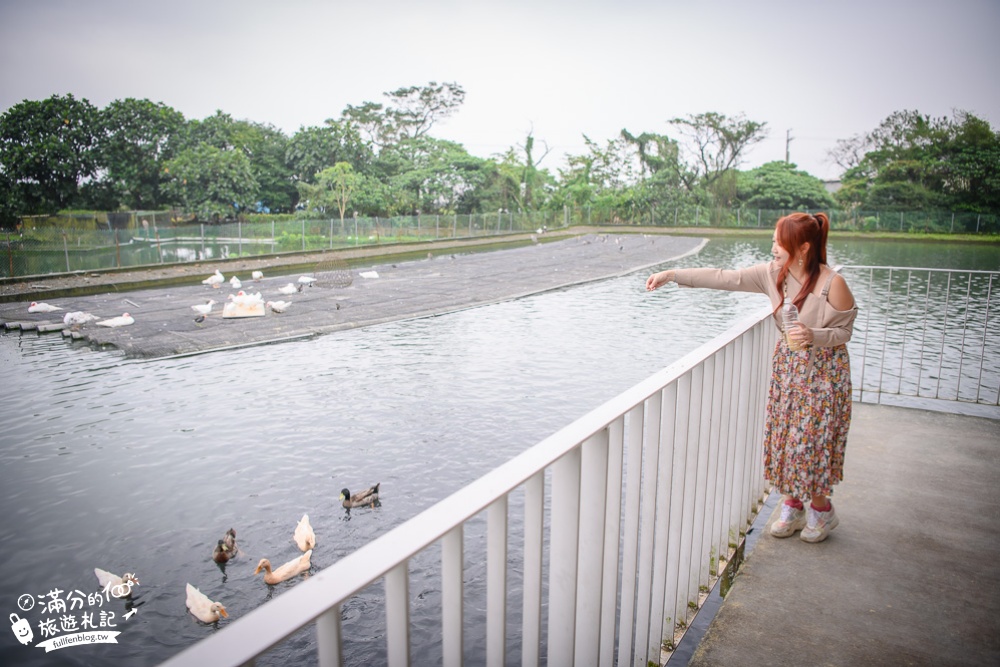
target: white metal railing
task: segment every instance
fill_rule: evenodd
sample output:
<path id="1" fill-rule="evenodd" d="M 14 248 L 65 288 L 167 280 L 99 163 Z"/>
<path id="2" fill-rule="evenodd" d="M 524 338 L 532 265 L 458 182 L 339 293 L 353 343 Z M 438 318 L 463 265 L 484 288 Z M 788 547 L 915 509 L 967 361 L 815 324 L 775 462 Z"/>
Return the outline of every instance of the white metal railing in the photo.
<path id="1" fill-rule="evenodd" d="M 441 613 L 439 634 L 444 666 L 458 666 L 466 660 L 463 624 L 467 614 L 463 602 L 466 564 L 483 557 L 467 545 L 465 529 L 471 519 L 486 509 L 486 654 L 472 659 L 489 665 L 504 665 L 508 640 L 522 646 L 522 664 L 641 665 L 660 662 L 661 644 L 686 622 L 689 611 L 755 516 L 765 492 L 761 454 L 764 410 L 776 329 L 766 308 L 471 484 L 164 663 L 170 666 L 247 664 L 296 631 L 315 621 L 319 665 L 343 665 L 342 606 L 355 594 L 380 579 L 384 581 L 387 663 L 407 666 L 411 661 L 409 563 L 440 543 Z M 509 498 L 523 491 L 523 535 L 509 535 Z M 508 627 L 508 604 L 521 595 L 521 627 Z M 509 561 L 522 567 L 520 592 L 507 581 Z M 523 554 L 511 553 L 510 542 L 523 543 Z"/>
<path id="2" fill-rule="evenodd" d="M 855 400 L 879 402 L 890 396 L 920 399 L 955 401 L 993 407 L 1000 405 L 1000 329 L 994 322 L 999 300 L 1000 272 L 897 267 L 847 266 L 842 269 L 859 305 L 859 313 L 850 347 Z"/>

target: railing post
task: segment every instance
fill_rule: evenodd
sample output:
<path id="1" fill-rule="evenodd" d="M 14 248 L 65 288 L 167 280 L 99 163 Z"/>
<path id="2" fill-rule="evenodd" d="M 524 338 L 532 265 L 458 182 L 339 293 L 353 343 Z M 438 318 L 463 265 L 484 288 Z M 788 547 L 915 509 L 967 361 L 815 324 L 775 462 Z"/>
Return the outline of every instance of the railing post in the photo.
<path id="1" fill-rule="evenodd" d="M 463 662 L 464 640 L 463 624 L 464 610 L 464 595 L 463 590 L 464 572 L 463 525 L 460 524 L 448 532 L 442 539 L 442 633 L 443 667 L 461 667 Z"/>
<path id="2" fill-rule="evenodd" d="M 578 657 L 577 661 L 592 660 L 600 654 L 603 560 L 605 552 L 604 543 L 607 538 L 605 524 L 607 497 L 609 440 L 606 428 L 590 438 L 581 445 L 581 488 L 587 489 L 587 501 L 581 504 L 577 575 L 576 610 L 576 631 L 574 655 Z M 617 534 L 614 540 L 617 545 Z"/>
<path id="3" fill-rule="evenodd" d="M 522 663 L 523 667 L 537 667 L 540 661 L 542 592 L 542 579 L 544 511 L 544 472 L 538 472 L 524 483 L 524 545 Z"/>
<path id="4" fill-rule="evenodd" d="M 548 663 L 569 665 L 574 664 L 575 625 L 579 513 L 581 453 L 579 448 L 574 448 L 551 466 L 552 478 L 549 579 Z"/>
<path id="5" fill-rule="evenodd" d="M 408 667 L 409 663 L 410 642 L 409 631 L 409 606 L 408 561 L 404 561 L 385 574 L 386 614 L 386 624 L 388 655 L 388 666 L 393 667 Z"/>
<path id="6" fill-rule="evenodd" d="M 605 528 L 601 602 L 600 652 L 598 664 L 602 667 L 610 667 L 614 666 L 615 646 L 615 635 L 619 564 L 619 548 L 621 536 L 622 486 L 624 439 L 624 415 L 610 424 L 608 428 L 608 442 L 604 524 Z"/>
<path id="7" fill-rule="evenodd" d="M 505 663 L 506 631 L 506 599 L 507 591 L 506 578 L 507 556 L 507 514 L 508 508 L 507 495 L 503 495 L 489 506 L 488 513 L 487 557 L 487 652 L 486 659 L 487 667 L 503 667 Z"/>
<path id="8" fill-rule="evenodd" d="M 318 663 L 322 667 L 340 667 L 343 663 L 343 656 L 341 622 L 341 607 L 339 603 L 318 617 L 316 623 Z"/>

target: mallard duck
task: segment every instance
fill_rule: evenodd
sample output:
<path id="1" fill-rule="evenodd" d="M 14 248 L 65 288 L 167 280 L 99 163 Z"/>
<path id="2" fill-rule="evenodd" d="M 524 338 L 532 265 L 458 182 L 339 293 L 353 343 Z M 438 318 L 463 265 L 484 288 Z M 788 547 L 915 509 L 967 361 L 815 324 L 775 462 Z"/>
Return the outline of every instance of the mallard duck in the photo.
<path id="1" fill-rule="evenodd" d="M 188 582 L 186 585 L 186 605 L 191 614 L 204 623 L 214 623 L 220 620 L 220 617 L 228 618 L 228 614 L 225 608 L 221 603 L 212 601 L 204 594 Z"/>
<path id="2" fill-rule="evenodd" d="M 209 277 L 202 281 L 202 284 L 208 285 L 214 288 L 219 288 L 221 284 L 225 281 L 223 274 L 217 269 L 213 275 Z"/>
<path id="3" fill-rule="evenodd" d="M 347 488 L 342 489 L 340 496 L 343 507 L 348 508 L 367 506 L 373 507 L 379 503 L 379 490 L 380 482 L 364 491 L 352 495 Z"/>
<path id="4" fill-rule="evenodd" d="M 226 533 L 223 539 L 224 544 L 229 551 L 234 555 L 236 554 L 238 550 L 236 540 L 236 533 L 234 529 L 230 528 Z"/>
<path id="5" fill-rule="evenodd" d="M 275 570 L 272 571 L 270 561 L 266 558 L 261 559 L 254 572 L 256 576 L 262 569 L 265 570 L 264 579 L 265 583 L 273 585 L 289 579 L 310 569 L 311 549 L 300 556 L 286 563 Z"/>
<path id="6" fill-rule="evenodd" d="M 217 302 L 213 300 L 209 300 L 203 304 L 192 305 L 191 307 L 193 310 L 201 315 L 207 315 L 211 312 L 212 308 Z"/>
<path id="7" fill-rule="evenodd" d="M 64 310 L 60 307 L 41 302 L 31 302 L 28 308 L 28 313 L 45 313 Z"/>
<path id="8" fill-rule="evenodd" d="M 225 544 L 223 540 L 219 539 L 214 549 L 212 557 L 214 562 L 221 564 L 225 564 L 231 559 L 233 555 Z"/>
<path id="9" fill-rule="evenodd" d="M 121 598 L 129 597 L 132 591 L 132 587 L 139 585 L 139 581 L 134 573 L 125 573 L 120 577 L 114 574 L 99 568 L 94 568 L 94 572 L 102 589 L 107 588 L 112 597 Z"/>
<path id="10" fill-rule="evenodd" d="M 272 311 L 278 313 L 284 313 L 293 302 L 289 301 L 277 300 L 279 301 L 270 301 L 266 302 L 265 306 L 270 307 Z"/>
<path id="11" fill-rule="evenodd" d="M 316 544 L 316 539 L 314 531 L 310 524 L 308 514 L 304 514 L 302 518 L 297 525 L 293 537 L 300 550 L 304 552 L 312 550 Z"/>
<path id="12" fill-rule="evenodd" d="M 135 322 L 134 318 L 127 312 L 120 316 L 95 322 L 99 326 L 110 327 L 112 328 L 131 325 Z"/>

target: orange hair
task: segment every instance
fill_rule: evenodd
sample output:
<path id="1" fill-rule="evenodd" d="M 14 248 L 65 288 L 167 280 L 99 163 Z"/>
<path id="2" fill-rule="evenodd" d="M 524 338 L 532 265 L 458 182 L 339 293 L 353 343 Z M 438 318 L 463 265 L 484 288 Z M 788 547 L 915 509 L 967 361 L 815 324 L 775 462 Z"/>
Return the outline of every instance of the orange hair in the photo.
<path id="1" fill-rule="evenodd" d="M 812 292 L 819 278 L 821 266 L 827 262 L 826 247 L 829 225 L 828 217 L 823 213 L 810 214 L 798 212 L 780 218 L 776 224 L 776 238 L 778 243 L 789 255 L 789 260 L 780 270 L 776 280 L 779 294 L 783 293 L 783 286 L 790 269 L 789 264 L 805 243 L 809 243 L 809 249 L 804 258 L 804 267 L 807 272 L 807 277 L 798 295 L 794 295 L 793 302 L 801 311 L 807 295 Z M 780 303 L 774 313 L 781 307 Z"/>

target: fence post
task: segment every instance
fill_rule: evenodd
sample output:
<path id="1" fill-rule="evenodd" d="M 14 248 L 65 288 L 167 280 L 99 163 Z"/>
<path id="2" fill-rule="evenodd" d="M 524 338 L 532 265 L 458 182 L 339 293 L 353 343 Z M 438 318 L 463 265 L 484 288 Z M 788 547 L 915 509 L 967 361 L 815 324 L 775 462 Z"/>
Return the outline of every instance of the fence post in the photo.
<path id="1" fill-rule="evenodd" d="M 303 251 L 306 249 L 305 238 L 305 221 L 304 218 L 301 222 L 301 232 L 302 242 L 301 247 Z"/>
<path id="2" fill-rule="evenodd" d="M 9 273 L 10 277 L 14 277 L 13 250 L 9 231 L 6 235 L 7 241 L 8 252 L 9 266 Z"/>
<path id="3" fill-rule="evenodd" d="M 116 227 L 114 230 L 114 234 L 116 250 L 116 263 L 118 268 L 121 268 L 120 252 L 120 248 L 118 236 L 118 230 Z"/>
<path id="4" fill-rule="evenodd" d="M 201 259 L 204 259 L 205 253 L 205 242 L 204 223 L 200 223 L 200 228 L 201 250 Z"/>
<path id="5" fill-rule="evenodd" d="M 980 227 L 981 213 L 977 215 L 977 221 L 976 232 L 979 233 L 980 229 Z"/>
<path id="6" fill-rule="evenodd" d="M 903 229 L 903 217 L 904 215 L 902 211 L 900 211 L 900 230 L 902 233 Z"/>
<path id="7" fill-rule="evenodd" d="M 357 212 L 355 211 L 353 218 L 354 222 L 355 232 L 354 238 L 355 236 L 355 245 L 357 246 L 359 241 L 358 234 L 359 234 L 358 227 L 357 216 Z"/>
<path id="8" fill-rule="evenodd" d="M 163 261 L 163 256 L 158 231 L 155 231 L 155 235 L 159 257 L 159 261 L 162 265 Z"/>
<path id="9" fill-rule="evenodd" d="M 240 220 L 237 221 L 238 229 L 238 254 L 242 256 L 242 224 Z"/>
<path id="10" fill-rule="evenodd" d="M 330 221 L 330 230 L 329 234 L 330 238 L 329 247 L 331 250 L 333 246 L 333 233 L 334 235 L 333 228 L 333 218 L 331 218 Z"/>
<path id="11" fill-rule="evenodd" d="M 271 222 L 271 253 L 273 254 L 275 251 L 275 222 L 273 219 Z"/>
<path id="12" fill-rule="evenodd" d="M 440 214 L 438 213 L 435 217 L 435 239 L 438 239 L 440 235 L 439 229 L 440 227 Z"/>
<path id="13" fill-rule="evenodd" d="M 66 264 L 66 268 L 67 272 L 71 272 L 69 257 L 68 252 L 67 235 L 65 231 L 62 233 L 64 245 L 64 252 Z M 11 275 L 13 276 L 13 271 L 11 271 Z M 8 236 L 8 242 L 9 240 L 9 234 Z"/>
<path id="14" fill-rule="evenodd" d="M 455 238 L 457 233 L 457 212 L 456 212 L 452 214 L 454 215 L 453 216 L 452 238 Z"/>
<path id="15" fill-rule="evenodd" d="M 953 211 L 951 217 L 951 225 L 950 230 L 952 234 L 954 231 L 954 220 L 955 216 Z"/>

